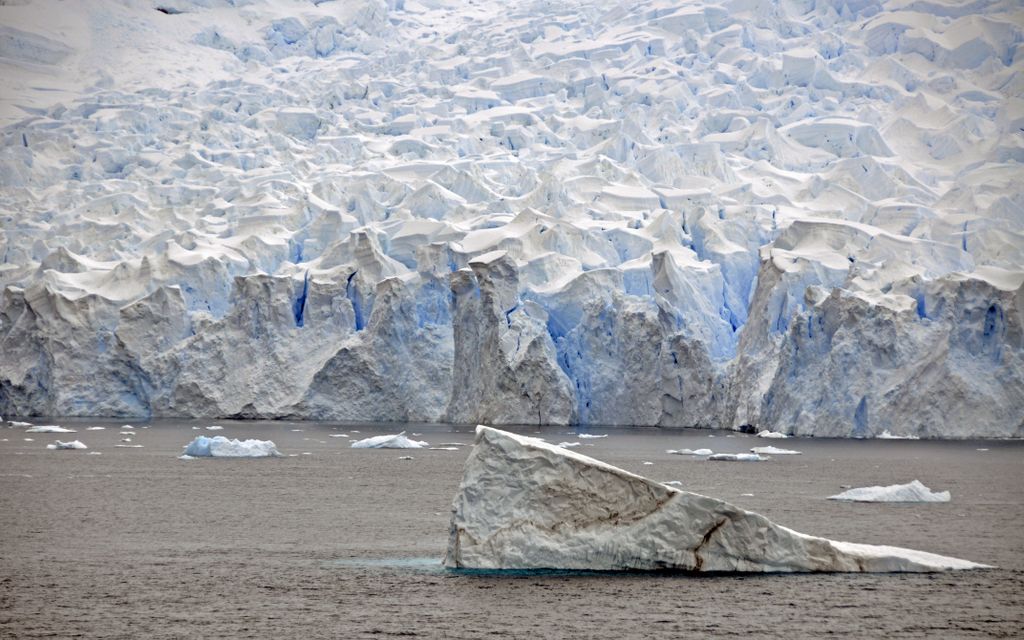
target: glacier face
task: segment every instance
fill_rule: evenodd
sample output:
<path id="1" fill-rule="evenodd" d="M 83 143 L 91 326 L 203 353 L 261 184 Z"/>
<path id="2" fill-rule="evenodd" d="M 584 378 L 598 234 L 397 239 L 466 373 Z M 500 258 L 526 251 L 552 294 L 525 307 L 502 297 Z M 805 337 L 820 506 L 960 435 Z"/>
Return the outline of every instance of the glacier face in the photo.
<path id="1" fill-rule="evenodd" d="M 474 449 L 466 462 L 463 478 L 454 500 L 445 565 L 450 568 L 487 569 L 666 570 L 721 572 L 915 572 L 986 568 L 973 562 L 903 548 L 840 542 L 801 534 L 722 501 L 667 486 L 540 440 L 478 425 Z"/>
<path id="2" fill-rule="evenodd" d="M 1011 0 L 973 3 L 725 0 L 709 3 L 655 0 L 611 6 L 593 0 L 505 3 L 390 2 L 314 3 L 301 0 L 205 1 L 128 2 L 115 13 L 101 1 L 55 10 L 50 0 L 0 7 L 0 71 L 12 95 L 0 108 L 0 413 L 14 415 L 231 416 L 346 420 L 742 427 L 827 436 L 1024 436 L 1024 137 L 1023 10 Z"/>

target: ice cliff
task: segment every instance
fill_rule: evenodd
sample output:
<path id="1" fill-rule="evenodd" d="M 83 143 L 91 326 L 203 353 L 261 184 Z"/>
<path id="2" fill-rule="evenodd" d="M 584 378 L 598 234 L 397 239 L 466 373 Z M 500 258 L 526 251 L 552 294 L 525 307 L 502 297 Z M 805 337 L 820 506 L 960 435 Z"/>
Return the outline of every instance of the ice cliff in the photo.
<path id="1" fill-rule="evenodd" d="M 973 562 L 907 549 L 833 541 L 801 534 L 722 501 L 670 487 L 542 441 L 478 425 L 474 449 L 467 460 L 464 475 L 454 501 L 445 565 L 451 568 L 488 569 L 678 570 L 716 572 L 921 572 L 984 567 Z"/>
<path id="2" fill-rule="evenodd" d="M 354 420 L 744 427 L 827 436 L 1024 436 L 1024 47 L 1024 11 L 1015 1 L 758 0 L 522 3 L 422 1 L 187 0 L 65 3 L 33 0 L 0 6 L 0 278 L 0 414 L 13 415 L 209 416 Z"/>

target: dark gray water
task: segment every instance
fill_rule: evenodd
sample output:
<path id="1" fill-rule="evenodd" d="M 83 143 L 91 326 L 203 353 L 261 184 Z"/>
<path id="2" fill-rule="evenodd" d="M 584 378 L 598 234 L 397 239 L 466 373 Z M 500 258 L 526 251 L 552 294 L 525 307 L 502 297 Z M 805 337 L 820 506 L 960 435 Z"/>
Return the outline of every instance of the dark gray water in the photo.
<path id="1" fill-rule="evenodd" d="M 386 425 L 344 426 L 304 423 L 229 423 L 219 433 L 190 429 L 212 423 L 160 422 L 138 430 L 135 449 L 118 448 L 120 422 L 62 421 L 77 434 L 24 434 L 24 429 L 0 428 L 0 637 L 218 637 L 287 638 L 416 636 L 446 638 L 610 638 L 704 636 L 803 637 L 1020 637 L 1024 618 L 1024 442 L 766 440 L 724 432 L 592 429 L 611 436 L 587 441 L 578 451 L 661 481 L 679 480 L 683 488 L 727 500 L 803 532 L 844 540 L 911 547 L 996 565 L 991 571 L 920 575 L 828 575 L 700 577 L 629 574 L 566 574 L 465 575 L 441 570 L 450 505 L 467 451 L 352 450 L 338 432 L 363 437 L 400 430 Z M 824 500 L 846 485 L 892 484 L 917 478 L 934 490 L 951 490 L 952 503 L 917 505 L 847 504 Z M 274 439 L 286 459 L 178 461 L 182 446 L 199 434 Z M 726 453 L 770 444 L 804 451 L 802 456 L 780 456 L 763 463 L 709 462 L 667 455 L 664 449 L 706 447 Z M 472 441 L 470 428 L 414 427 L 431 444 Z M 44 449 L 56 438 L 80 440 L 103 455 Z M 565 428 L 541 430 L 548 441 L 574 440 Z M 92 423 L 108 426 L 105 431 L 84 431 Z"/>

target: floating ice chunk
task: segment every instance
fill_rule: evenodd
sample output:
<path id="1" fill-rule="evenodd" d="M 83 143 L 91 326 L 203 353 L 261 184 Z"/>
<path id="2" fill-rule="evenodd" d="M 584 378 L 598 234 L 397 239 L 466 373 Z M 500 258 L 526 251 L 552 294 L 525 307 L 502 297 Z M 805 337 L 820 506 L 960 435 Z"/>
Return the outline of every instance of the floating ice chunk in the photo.
<path id="1" fill-rule="evenodd" d="M 102 455 L 102 452 L 96 451 L 91 451 L 87 454 L 90 455 Z"/>
<path id="2" fill-rule="evenodd" d="M 121 430 L 133 430 L 136 428 L 135 427 L 129 424 L 125 424 L 120 427 Z"/>
<path id="3" fill-rule="evenodd" d="M 114 446 L 117 448 L 143 448 L 143 445 L 135 444 L 118 444 Z"/>
<path id="4" fill-rule="evenodd" d="M 583 439 L 588 439 L 605 438 L 609 436 L 606 434 L 577 434 L 577 437 Z"/>
<path id="5" fill-rule="evenodd" d="M 694 450 L 687 448 L 676 450 L 670 449 L 665 451 L 667 453 L 677 455 L 709 456 L 713 455 L 714 452 L 710 449 L 705 448 L 701 448 Z"/>
<path id="6" fill-rule="evenodd" d="M 56 425 L 37 425 L 26 430 L 26 433 L 75 433 L 75 430 L 69 429 Z"/>
<path id="7" fill-rule="evenodd" d="M 329 437 L 336 438 L 347 438 L 351 437 L 346 434 L 330 434 Z"/>
<path id="8" fill-rule="evenodd" d="M 949 491 L 934 492 L 916 479 L 909 483 L 885 486 L 877 486 L 854 488 L 827 498 L 831 500 L 865 502 L 950 502 L 951 496 Z"/>
<path id="9" fill-rule="evenodd" d="M 781 439 L 788 438 L 788 435 L 780 432 L 775 432 L 768 430 L 764 430 L 757 432 L 756 436 L 762 438 L 777 439 Z"/>
<path id="10" fill-rule="evenodd" d="M 398 434 L 376 436 L 356 441 L 351 443 L 351 448 L 423 448 L 429 446 L 427 442 L 411 440 L 405 436 L 405 431 Z"/>
<path id="11" fill-rule="evenodd" d="M 572 448 L 576 447 L 581 446 L 581 442 L 560 442 L 557 446 L 564 448 Z"/>
<path id="12" fill-rule="evenodd" d="M 88 448 L 85 444 L 77 440 L 68 442 L 63 442 L 58 440 L 53 444 L 47 445 L 47 449 L 54 450 L 61 450 L 84 449 Z"/>
<path id="13" fill-rule="evenodd" d="M 452 446 L 448 447 L 442 447 L 444 446 L 440 447 L 429 447 L 429 450 L 434 450 L 453 451 L 457 451 L 460 449 L 457 447 Z"/>
<path id="14" fill-rule="evenodd" d="M 91 426 L 86 428 L 86 431 L 92 431 L 105 430 L 105 427 L 101 426 Z"/>
<path id="15" fill-rule="evenodd" d="M 751 452 L 762 455 L 800 455 L 802 452 L 794 450 L 780 448 L 772 446 L 768 446 L 764 447 L 757 447 L 751 448 Z"/>
<path id="16" fill-rule="evenodd" d="M 751 572 L 916 572 L 984 568 L 981 564 L 909 549 L 838 542 L 802 534 L 775 524 L 759 515 L 715 499 L 677 489 L 539 440 L 479 426 L 475 446 L 465 465 L 464 474 L 454 500 L 445 565 L 450 568 L 523 569 L 746 571 Z"/>
<path id="17" fill-rule="evenodd" d="M 763 461 L 768 459 L 755 453 L 719 453 L 708 456 L 708 460 L 715 461 Z"/>
<path id="18" fill-rule="evenodd" d="M 663 484 L 669 486 L 682 486 L 683 482 L 676 480 L 672 480 L 670 481 L 666 481 L 661 484 Z"/>
<path id="19" fill-rule="evenodd" d="M 891 433 L 887 430 L 883 430 L 881 433 L 876 436 L 877 439 L 890 440 L 919 440 L 921 437 L 914 435 L 896 435 Z"/>
<path id="20" fill-rule="evenodd" d="M 28 422 L 14 421 L 10 421 L 9 423 L 11 427 L 31 427 L 32 423 Z"/>
<path id="21" fill-rule="evenodd" d="M 400 460 L 412 460 L 415 458 L 412 456 L 401 456 L 397 458 Z"/>
<path id="22" fill-rule="evenodd" d="M 187 454 L 183 454 L 179 456 L 178 455 L 177 459 L 182 460 L 192 460 L 196 459 L 195 457 Z"/>
<path id="23" fill-rule="evenodd" d="M 206 430 L 216 431 L 219 430 L 223 430 L 223 426 L 217 425 L 214 425 L 206 427 Z"/>
<path id="24" fill-rule="evenodd" d="M 235 439 L 229 439 L 223 436 L 208 437 L 204 436 L 198 436 L 184 448 L 184 454 L 196 457 L 240 457 L 245 458 L 278 457 L 282 455 L 277 449 L 274 442 L 249 439 L 242 441 Z"/>

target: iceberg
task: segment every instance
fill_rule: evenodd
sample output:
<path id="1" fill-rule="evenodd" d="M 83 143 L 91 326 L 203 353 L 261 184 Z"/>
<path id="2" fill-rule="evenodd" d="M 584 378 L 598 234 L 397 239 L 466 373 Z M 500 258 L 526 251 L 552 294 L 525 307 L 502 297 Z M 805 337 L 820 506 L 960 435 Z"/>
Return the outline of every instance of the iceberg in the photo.
<path id="1" fill-rule="evenodd" d="M 255 439 L 240 440 L 236 439 L 229 439 L 223 436 L 208 437 L 199 435 L 184 448 L 183 455 L 194 457 L 219 457 L 242 458 L 282 457 L 273 441 L 263 441 Z M 141 445 L 128 445 L 136 447 Z"/>
<path id="2" fill-rule="evenodd" d="M 56 425 L 37 425 L 27 429 L 25 433 L 75 433 L 75 430 L 69 429 Z"/>
<path id="3" fill-rule="evenodd" d="M 485 426 L 477 426 L 475 447 L 466 462 L 462 479 L 453 502 L 445 566 L 454 569 L 679 570 L 701 572 L 919 572 L 983 568 L 981 564 L 910 549 L 839 542 L 799 533 L 720 500 L 680 490 L 534 438 L 518 435 Z"/>
<path id="4" fill-rule="evenodd" d="M 768 430 L 761 430 L 755 435 L 760 438 L 773 439 L 784 439 L 789 437 L 788 435 L 780 432 L 776 432 Z"/>
<path id="5" fill-rule="evenodd" d="M 884 486 L 877 486 L 853 488 L 836 495 L 830 496 L 828 500 L 866 502 L 896 502 L 911 503 L 950 502 L 951 496 L 949 491 L 934 492 L 916 479 L 909 483 Z"/>
<path id="6" fill-rule="evenodd" d="M 47 445 L 47 449 L 54 450 L 79 450 L 88 448 L 85 444 L 77 440 L 66 442 L 58 440 L 53 444 Z"/>
<path id="7" fill-rule="evenodd" d="M 356 441 L 351 443 L 351 448 L 379 448 L 402 449 L 416 449 L 430 446 L 427 442 L 413 440 L 405 436 L 405 432 L 392 435 L 384 435 L 372 437 Z"/>
<path id="8" fill-rule="evenodd" d="M 672 449 L 666 450 L 666 453 L 677 455 L 690 455 L 703 457 L 707 456 L 711 456 L 714 454 L 713 450 L 705 448 L 701 448 L 694 450 L 687 448 L 675 450 Z"/>

